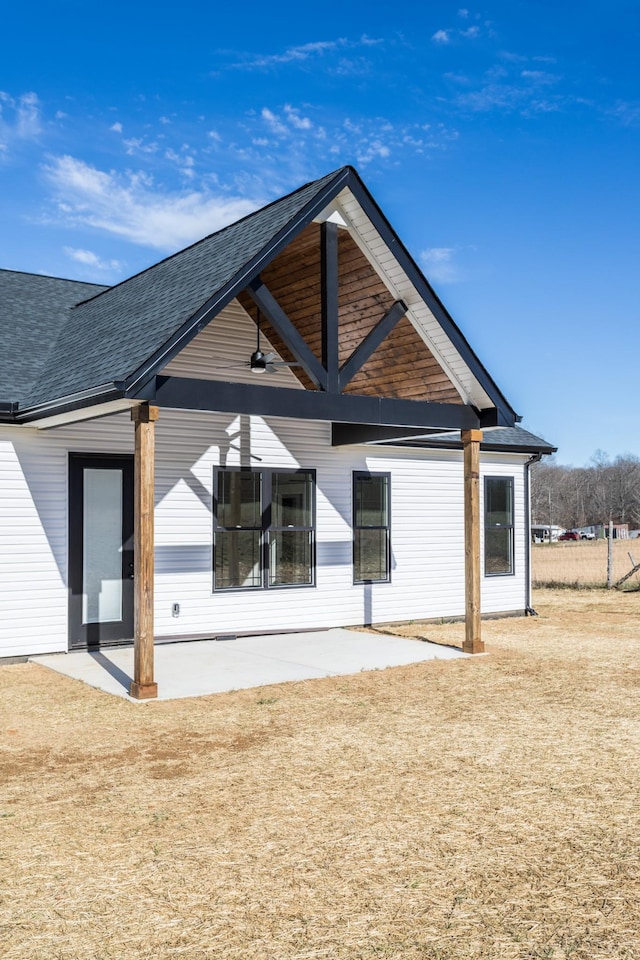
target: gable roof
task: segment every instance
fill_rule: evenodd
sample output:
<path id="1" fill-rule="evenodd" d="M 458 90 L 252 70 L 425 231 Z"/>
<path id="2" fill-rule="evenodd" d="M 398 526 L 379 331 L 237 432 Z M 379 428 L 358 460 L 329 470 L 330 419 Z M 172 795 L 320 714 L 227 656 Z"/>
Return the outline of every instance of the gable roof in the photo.
<path id="1" fill-rule="evenodd" d="M 37 363 L 28 359 L 28 340 L 14 354 L 13 364 L 0 383 L 0 401 L 19 401 L 20 419 L 35 419 L 47 411 L 119 397 L 139 398 L 145 384 L 180 350 L 314 219 L 348 188 L 428 308 L 436 327 L 468 369 L 483 402 L 476 402 L 477 409 L 495 408 L 498 423 L 514 424 L 516 415 L 392 229 L 355 170 L 345 166 L 301 188 L 111 288 L 76 283 L 74 292 L 56 302 L 55 311 L 46 310 L 41 291 L 36 295 L 39 333 L 48 346 L 39 352 Z M 14 304 L 20 327 L 23 314 L 29 314 L 34 287 L 28 286 Z"/>

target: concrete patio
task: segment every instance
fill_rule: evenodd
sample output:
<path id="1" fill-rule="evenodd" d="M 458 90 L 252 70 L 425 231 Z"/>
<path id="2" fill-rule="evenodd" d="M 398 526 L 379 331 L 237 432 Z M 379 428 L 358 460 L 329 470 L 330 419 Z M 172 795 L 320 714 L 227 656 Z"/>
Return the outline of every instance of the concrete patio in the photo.
<path id="1" fill-rule="evenodd" d="M 451 659 L 469 656 L 456 649 L 422 641 L 374 633 L 336 628 L 314 632 L 257 636 L 223 640 L 207 640 L 157 644 L 155 648 L 155 678 L 158 684 L 159 700 L 186 698 L 287 682 L 351 674 L 438 659 Z M 136 702 L 153 702 L 133 700 L 128 693 L 133 673 L 133 646 L 31 657 L 31 661 L 109 693 Z"/>

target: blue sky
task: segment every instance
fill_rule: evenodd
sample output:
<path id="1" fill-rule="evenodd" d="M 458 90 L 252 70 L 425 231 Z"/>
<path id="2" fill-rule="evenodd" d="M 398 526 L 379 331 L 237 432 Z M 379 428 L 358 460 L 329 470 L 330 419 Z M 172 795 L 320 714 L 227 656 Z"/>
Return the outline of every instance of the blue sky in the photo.
<path id="1" fill-rule="evenodd" d="M 640 310 L 637 291 L 640 257 L 640 93 L 637 45 L 640 29 L 638 2 L 495 2 L 484 5 L 357 3 L 206 4 L 185 0 L 179 5 L 61 0 L 57 3 L 13 4 L 3 14 L 0 65 L 0 267 L 109 283 L 120 280 L 257 207 L 347 162 L 356 166 L 391 222 L 528 428 L 559 446 L 558 461 L 581 466 L 596 452 L 640 455 Z"/>

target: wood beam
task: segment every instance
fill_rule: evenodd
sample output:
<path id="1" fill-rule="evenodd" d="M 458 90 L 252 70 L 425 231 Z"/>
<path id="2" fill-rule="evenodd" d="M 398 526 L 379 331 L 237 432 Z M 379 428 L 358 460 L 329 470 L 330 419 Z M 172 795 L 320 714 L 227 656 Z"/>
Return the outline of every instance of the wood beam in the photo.
<path id="1" fill-rule="evenodd" d="M 199 410 L 322 421 L 414 427 L 448 430 L 477 429 L 479 424 L 477 411 L 473 407 L 461 404 L 419 401 L 346 394 L 333 394 L 316 391 L 207 380 L 158 376 L 156 380 L 155 401 L 159 406 L 176 409 Z"/>
<path id="2" fill-rule="evenodd" d="M 339 393 L 339 352 L 338 341 L 339 337 L 338 318 L 338 224 L 331 222 L 324 222 L 321 226 L 321 311 L 322 333 L 322 362 L 327 374 L 327 392 Z"/>
<path id="3" fill-rule="evenodd" d="M 159 414 L 159 408 L 145 403 L 134 408 L 130 414 L 135 424 L 134 485 L 134 676 L 129 695 L 137 699 L 148 699 L 157 697 L 158 691 L 157 684 L 154 680 L 154 499 L 155 423 Z"/>
<path id="4" fill-rule="evenodd" d="M 343 389 L 358 372 L 377 348 L 388 335 L 402 317 L 406 315 L 407 307 L 401 299 L 393 304 L 376 325 L 356 348 L 342 366 L 339 375 L 340 389 Z"/>
<path id="5" fill-rule="evenodd" d="M 462 430 L 461 436 L 463 447 L 464 471 L 465 564 L 465 637 L 462 651 L 472 654 L 482 653 L 485 649 L 481 636 L 481 579 L 480 556 L 480 507 L 479 488 L 480 444 L 482 440 L 482 431 L 477 429 Z"/>
<path id="6" fill-rule="evenodd" d="M 282 309 L 261 279 L 257 276 L 245 289 L 284 342 L 289 348 L 314 384 L 323 390 L 327 390 L 327 375 L 324 368 L 304 339 Z"/>

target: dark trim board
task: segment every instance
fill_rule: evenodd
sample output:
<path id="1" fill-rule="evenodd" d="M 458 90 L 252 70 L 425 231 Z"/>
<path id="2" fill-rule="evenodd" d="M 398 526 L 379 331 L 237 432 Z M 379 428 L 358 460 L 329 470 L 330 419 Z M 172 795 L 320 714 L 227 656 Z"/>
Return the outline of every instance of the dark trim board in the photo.
<path id="1" fill-rule="evenodd" d="M 334 423 L 332 425 L 332 446 L 338 446 L 368 443 L 395 443 L 404 445 L 411 438 L 417 437 L 422 438 L 432 431 L 422 428 L 415 428 L 353 423 Z M 436 436 L 439 431 L 434 431 Z M 417 442 L 415 446 L 421 446 Z"/>
<path id="2" fill-rule="evenodd" d="M 475 408 L 463 404 L 441 403 L 350 395 L 218 381 L 158 376 L 156 380 L 154 403 L 162 407 L 217 412 L 225 412 L 321 421 L 444 429 L 478 429 L 479 417 Z"/>

